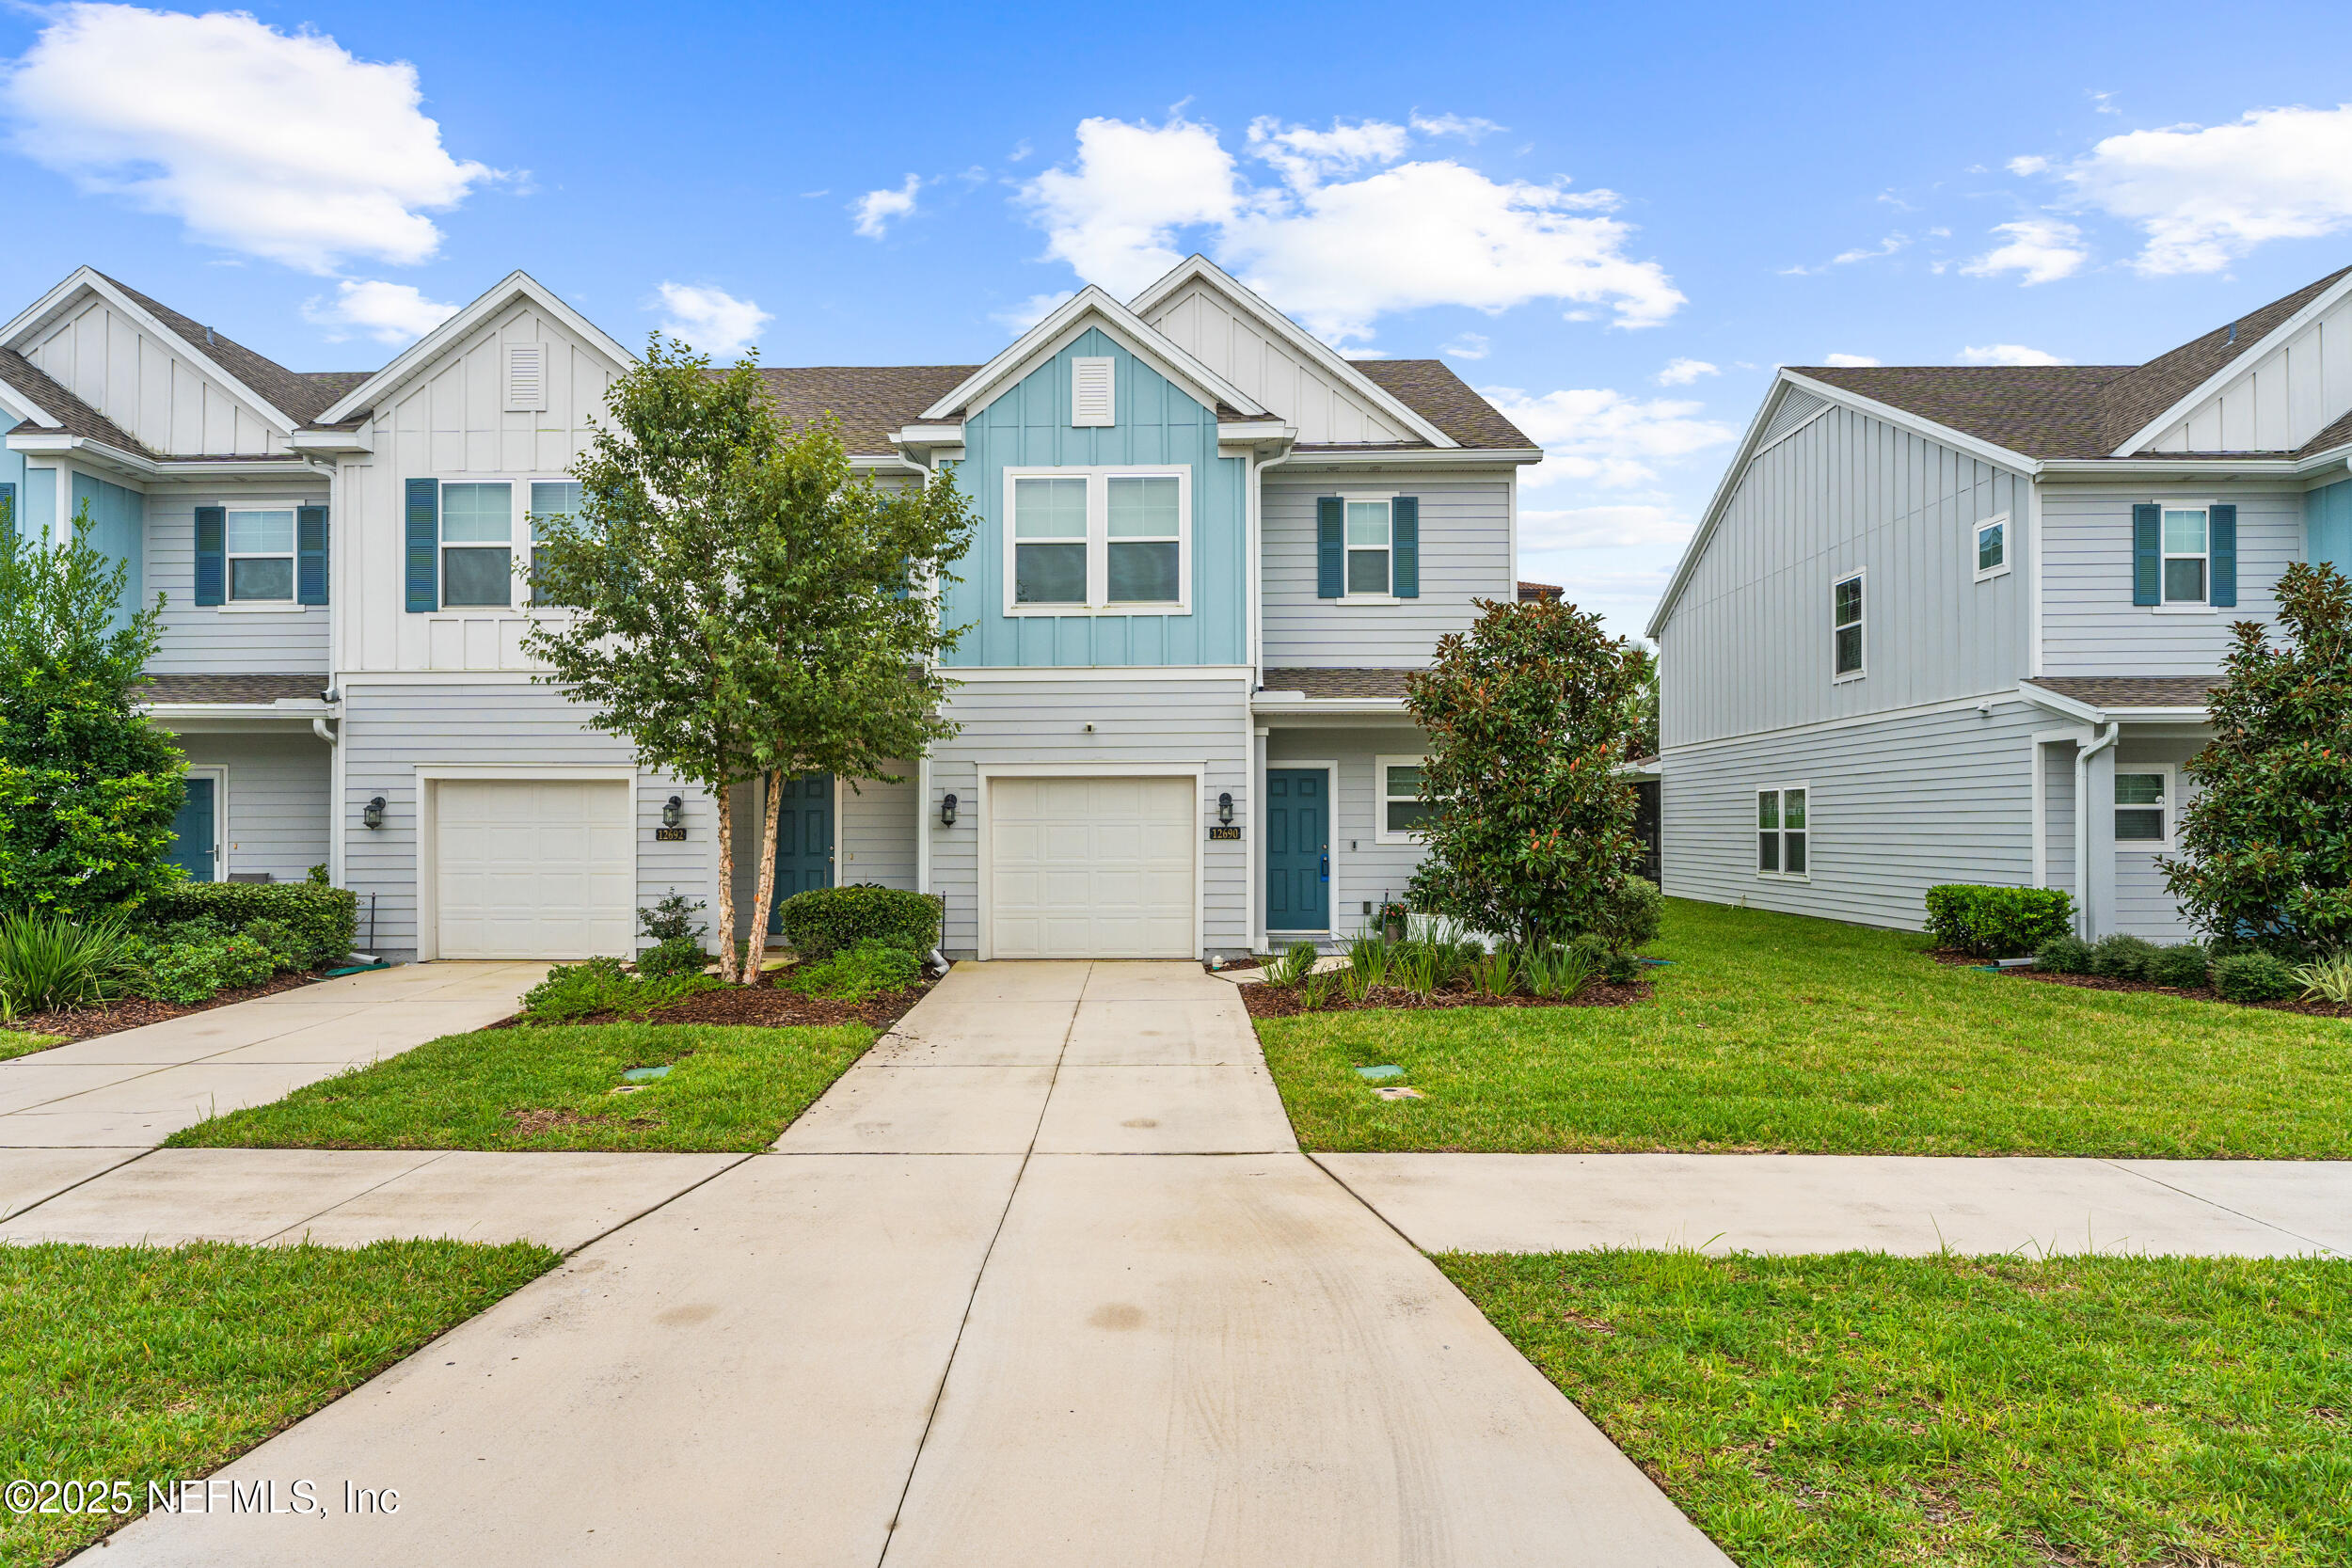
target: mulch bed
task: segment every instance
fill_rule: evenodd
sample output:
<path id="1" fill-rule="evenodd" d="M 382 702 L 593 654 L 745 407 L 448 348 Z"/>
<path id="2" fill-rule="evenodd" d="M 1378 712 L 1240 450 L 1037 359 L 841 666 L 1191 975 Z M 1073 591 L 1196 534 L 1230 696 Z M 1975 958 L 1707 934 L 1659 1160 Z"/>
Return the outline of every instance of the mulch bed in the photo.
<path id="1" fill-rule="evenodd" d="M 2005 974 L 2047 983 L 2098 990 L 2154 993 L 2225 1006 L 2330 1018 L 2352 1018 L 2352 1006 L 2295 1000 L 2252 1003 L 2233 1001 L 2207 988 L 2187 989 L 2169 987 L 2144 981 L 2099 975 L 2059 974 L 2021 967 L 2001 971 Z M 1988 960 L 1948 949 L 1933 949 L 1928 955 L 1940 964 L 1958 967 L 1982 967 Z"/>
<path id="2" fill-rule="evenodd" d="M 595 1014 L 576 1022 L 587 1024 L 632 1022 L 779 1027 L 863 1023 L 879 1031 L 887 1030 L 937 983 L 927 976 L 900 990 L 878 994 L 862 1002 L 806 997 L 773 984 L 778 972 L 770 972 L 753 985 L 699 991 L 644 1015 Z M 516 1027 L 521 1022 L 517 1016 L 488 1026 L 494 1028 Z"/>
<path id="3" fill-rule="evenodd" d="M 1328 1012 L 1378 1009 L 1441 1009 L 1460 1007 L 1614 1007 L 1649 1001 L 1655 990 L 1649 981 L 1636 981 L 1619 986 L 1596 978 L 1572 998 L 1545 998 L 1518 994 L 1495 998 L 1464 988 L 1444 990 L 1424 997 L 1402 987 L 1375 986 L 1362 1001 L 1351 1001 L 1338 994 L 1323 1008 L 1309 1008 L 1295 988 L 1277 988 L 1262 982 L 1237 987 L 1251 1017 L 1289 1017 Z"/>
<path id="4" fill-rule="evenodd" d="M 262 985 L 222 990 L 204 1003 L 179 1005 L 146 999 L 124 999 L 102 1006 L 19 1015 L 8 1027 L 35 1034 L 63 1037 L 71 1041 L 90 1038 L 295 989 L 325 978 L 318 973 L 278 974 Z"/>

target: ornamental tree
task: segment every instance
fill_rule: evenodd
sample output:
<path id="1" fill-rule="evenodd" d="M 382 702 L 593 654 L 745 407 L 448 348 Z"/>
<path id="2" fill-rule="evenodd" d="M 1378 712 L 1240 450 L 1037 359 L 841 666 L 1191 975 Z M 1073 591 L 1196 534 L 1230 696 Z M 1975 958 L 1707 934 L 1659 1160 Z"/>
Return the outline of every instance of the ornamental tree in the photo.
<path id="1" fill-rule="evenodd" d="M 22 539 L 12 517 L 0 515 L 0 911 L 47 907 L 75 917 L 133 911 L 185 874 L 166 859 L 174 841 L 173 822 L 185 796 L 185 761 L 169 736 L 136 711 L 137 688 L 158 641 L 162 600 L 124 620 L 119 615 L 130 569 L 89 545 L 87 503 L 61 545 Z"/>
<path id="2" fill-rule="evenodd" d="M 950 483 L 885 492 L 853 473 L 831 422 L 787 431 L 752 361 L 715 372 L 706 357 L 655 334 L 644 361 L 612 383 L 607 415 L 571 471 L 582 486 L 577 515 L 535 519 L 538 544 L 529 571 L 536 599 L 569 610 L 536 626 L 525 645 L 550 668 L 541 678 L 594 709 L 594 725 L 630 739 L 642 765 L 697 784 L 718 800 L 720 967 L 728 983 L 757 974 L 772 888 L 774 829 L 782 780 L 806 769 L 887 780 L 883 760 L 914 756 L 948 730 L 936 713 L 946 685 L 932 666 L 956 637 L 938 628 L 933 601 L 907 589 L 940 575 L 967 546 L 970 513 Z M 747 933 L 734 896 L 735 825 L 725 803 L 732 786 L 756 779 L 770 785 L 755 908 Z"/>
<path id="3" fill-rule="evenodd" d="M 2352 946 L 2352 583 L 2331 564 L 2290 564 L 2277 585 L 2278 621 L 2288 640 L 2275 646 L 2259 623 L 2239 622 L 2224 664 L 2225 681 L 2208 699 L 2215 736 L 2185 767 L 2201 790 L 2181 814 L 2178 839 L 2185 855 L 2161 861 L 2169 887 L 2194 926 L 2218 943 L 2254 945 L 2294 957 Z"/>
<path id="4" fill-rule="evenodd" d="M 1449 634 L 1438 643 L 1434 666 L 1407 682 L 1406 709 L 1428 734 L 1431 755 L 1422 774 L 1422 799 L 1436 808 L 1422 827 L 1427 847 L 1407 894 L 1416 906 L 1474 928 L 1524 941 L 1566 941 L 1599 923 L 1610 902 L 1638 872 L 1642 848 L 1634 832 L 1636 792 L 1617 768 L 1631 753 L 1646 660 L 1630 643 L 1604 633 L 1599 618 L 1560 601 L 1478 602 L 1483 613 L 1468 633 Z"/>

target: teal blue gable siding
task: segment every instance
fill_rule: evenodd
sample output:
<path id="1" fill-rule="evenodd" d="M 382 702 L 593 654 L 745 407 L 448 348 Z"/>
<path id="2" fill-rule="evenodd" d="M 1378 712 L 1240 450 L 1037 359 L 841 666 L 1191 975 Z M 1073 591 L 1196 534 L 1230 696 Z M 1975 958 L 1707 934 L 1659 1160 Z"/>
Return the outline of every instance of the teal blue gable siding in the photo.
<path id="1" fill-rule="evenodd" d="M 72 516 L 78 520 L 87 506 L 90 524 L 88 540 L 92 546 L 112 560 L 128 562 L 130 570 L 124 591 L 116 611 L 117 625 L 125 625 L 143 604 L 144 533 L 143 499 L 137 492 L 75 472 L 72 483 Z"/>
<path id="2" fill-rule="evenodd" d="M 1094 327 L 965 422 L 965 458 L 954 470 L 982 522 L 973 547 L 958 567 L 963 580 L 948 587 L 945 607 L 948 624 L 971 626 L 947 662 L 962 667 L 1240 664 L 1246 661 L 1246 460 L 1218 455 L 1216 414 Z M 1005 468 L 1128 465 L 1190 466 L 1193 518 L 1189 614 L 1005 616 Z M 1114 426 L 1080 428 L 1070 425 L 1071 358 L 1102 356 L 1117 360 Z"/>
<path id="3" fill-rule="evenodd" d="M 2346 480 L 2308 492 L 2305 498 L 2306 559 L 2313 562 L 2330 562 L 2352 574 L 2352 480 Z"/>
<path id="4" fill-rule="evenodd" d="M 0 446 L 0 483 L 12 485 L 16 503 L 10 521 L 21 537 L 31 537 L 27 531 L 32 527 L 26 505 L 26 466 L 24 454 Z"/>

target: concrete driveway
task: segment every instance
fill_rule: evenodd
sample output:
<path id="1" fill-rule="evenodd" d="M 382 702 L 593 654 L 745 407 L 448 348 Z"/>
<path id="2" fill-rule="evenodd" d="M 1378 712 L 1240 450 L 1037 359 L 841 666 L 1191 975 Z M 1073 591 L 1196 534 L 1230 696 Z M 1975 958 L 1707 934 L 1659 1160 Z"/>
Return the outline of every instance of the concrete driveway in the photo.
<path id="1" fill-rule="evenodd" d="M 151 1514 L 86 1557 L 108 1564 L 540 1562 L 1173 1568 L 1544 1564 L 1721 1568 L 1725 1559 L 1395 1231 L 1297 1151 L 1234 990 L 1189 963 L 962 964 L 777 1143 L 588 1246 L 557 1270 L 220 1472 L 223 1480 L 308 1479 L 331 1504 L 344 1484 L 399 1490 L 396 1515 Z"/>

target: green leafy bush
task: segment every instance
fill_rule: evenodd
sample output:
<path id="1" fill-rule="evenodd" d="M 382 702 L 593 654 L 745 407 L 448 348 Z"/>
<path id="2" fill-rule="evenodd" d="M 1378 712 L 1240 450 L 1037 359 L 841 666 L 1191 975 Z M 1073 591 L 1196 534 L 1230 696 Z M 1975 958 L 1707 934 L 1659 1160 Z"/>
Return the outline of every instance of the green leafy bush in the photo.
<path id="1" fill-rule="evenodd" d="M 2042 944 L 2070 933 L 2074 915 L 2071 895 L 2060 890 L 1945 883 L 1929 889 L 1925 896 L 1928 932 L 1943 946 L 1987 958 L 2008 958 L 2039 951 Z"/>
<path id="2" fill-rule="evenodd" d="M 2344 950 L 2296 967 L 2291 972 L 2294 979 L 2304 988 L 2299 995 L 2302 1000 L 2326 1002 L 2340 1006 L 2352 1004 L 2352 950 Z"/>
<path id="3" fill-rule="evenodd" d="M 351 891 L 306 882 L 287 883 L 182 882 L 154 896 L 148 908 L 161 926 L 195 919 L 210 919 L 224 929 L 242 930 L 259 919 L 280 923 L 292 931 L 297 945 L 293 955 L 305 969 L 340 961 L 351 953 L 356 937 L 357 897 Z"/>
<path id="4" fill-rule="evenodd" d="M 2283 1000 L 2299 995 L 2303 988 L 2288 962 L 2267 952 L 2250 951 L 2232 955 L 2217 960 L 2211 966 L 2212 987 L 2222 998 L 2243 1004 Z"/>
<path id="5" fill-rule="evenodd" d="M 695 937 L 690 936 L 672 936 L 639 953 L 635 960 L 637 976 L 644 980 L 660 979 L 674 975 L 701 974 L 710 960 Z"/>
<path id="6" fill-rule="evenodd" d="M 248 935 L 240 933 L 220 939 L 214 962 L 224 988 L 243 988 L 264 984 L 276 972 L 277 966 L 268 949 Z"/>
<path id="7" fill-rule="evenodd" d="M 1530 946 L 1522 955 L 1522 966 L 1529 991 L 1539 998 L 1572 999 L 1601 973 L 1608 959 L 1593 945 L 1536 943 Z"/>
<path id="8" fill-rule="evenodd" d="M 822 961 L 798 963 L 786 976 L 791 989 L 811 997 L 855 1001 L 913 985 L 921 974 L 921 958 L 914 952 L 869 937 Z"/>
<path id="9" fill-rule="evenodd" d="M 124 994 L 137 971 L 137 944 L 118 918 L 91 917 L 78 922 L 56 911 L 35 909 L 0 916 L 0 1019 L 55 1008 L 93 1005 Z"/>
<path id="10" fill-rule="evenodd" d="M 2034 950 L 2035 967 L 2048 973 L 2071 974 L 2088 974 L 2091 973 L 2093 951 L 2091 944 L 2075 936 L 2070 934 L 2050 938 Z"/>
<path id="11" fill-rule="evenodd" d="M 2201 944 L 2192 942 L 2162 947 L 2148 962 L 2144 977 L 2154 984 L 2186 990 L 2203 989 L 2208 983 L 2210 964 L 2207 953 Z"/>
<path id="12" fill-rule="evenodd" d="M 292 927 L 281 921 L 265 917 L 251 921 L 243 927 L 241 934 L 258 943 L 270 954 L 275 969 L 280 972 L 292 972 L 309 968 L 311 947 Z"/>
<path id="13" fill-rule="evenodd" d="M 137 987 L 139 993 L 158 1001 L 187 1006 L 209 1000 L 224 987 L 217 963 L 218 944 L 209 943 L 171 943 L 151 954 L 144 975 Z"/>
<path id="14" fill-rule="evenodd" d="M 596 957 L 577 964 L 556 966 L 522 998 L 522 1017 L 528 1022 L 541 1024 L 573 1023 L 601 1013 L 638 1017 L 693 993 L 719 986 L 716 978 L 696 974 L 676 974 L 644 980 L 629 975 L 616 958 Z"/>
<path id="15" fill-rule="evenodd" d="M 2148 968 L 2159 950 L 2156 945 L 2143 938 L 2117 932 L 2104 938 L 2093 945 L 2091 972 L 2095 974 L 2117 979 L 2141 980 L 2147 978 Z"/>
<path id="16" fill-rule="evenodd" d="M 638 909 L 637 919 L 641 933 L 658 945 L 684 940 L 694 943 L 698 949 L 708 927 L 695 916 L 706 907 L 703 900 L 689 898 L 673 890 L 651 907 Z"/>
<path id="17" fill-rule="evenodd" d="M 938 896 L 866 884 L 812 889 L 787 898 L 780 907 L 785 937 L 803 962 L 819 961 L 868 939 L 921 956 L 930 953 L 940 942 L 943 902 Z"/>
<path id="18" fill-rule="evenodd" d="M 1515 992 L 1520 977 L 1519 952 L 1514 944 L 1504 942 L 1471 962 L 1468 974 L 1472 990 L 1482 996 L 1498 999 Z"/>
<path id="19" fill-rule="evenodd" d="M 1613 955 L 1629 955 L 1657 939 L 1663 916 L 1663 896 L 1658 885 L 1639 876 L 1624 877 L 1616 889 L 1603 895 L 1588 931 L 1603 939 Z"/>
<path id="20" fill-rule="evenodd" d="M 1285 952 L 1259 955 L 1262 983 L 1278 987 L 1291 987 L 1301 983 L 1313 969 L 1320 957 L 1319 951 L 1312 942 L 1301 941 L 1293 943 Z"/>

